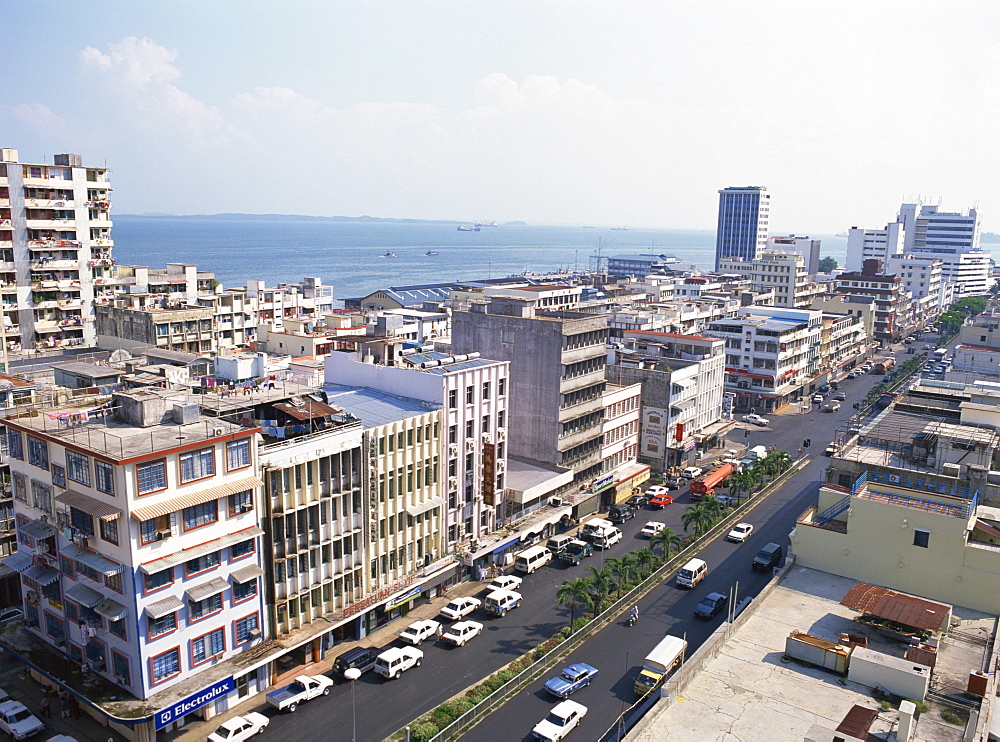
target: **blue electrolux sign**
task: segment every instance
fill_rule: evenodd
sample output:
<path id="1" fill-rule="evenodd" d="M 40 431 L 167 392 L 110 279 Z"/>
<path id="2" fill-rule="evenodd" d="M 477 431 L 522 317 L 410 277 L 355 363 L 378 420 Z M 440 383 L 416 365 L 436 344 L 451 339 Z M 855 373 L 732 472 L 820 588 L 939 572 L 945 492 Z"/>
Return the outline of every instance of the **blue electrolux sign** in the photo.
<path id="1" fill-rule="evenodd" d="M 155 729 L 159 730 L 215 699 L 225 695 L 235 689 L 234 676 L 230 676 L 198 692 L 157 713 L 155 717 Z"/>

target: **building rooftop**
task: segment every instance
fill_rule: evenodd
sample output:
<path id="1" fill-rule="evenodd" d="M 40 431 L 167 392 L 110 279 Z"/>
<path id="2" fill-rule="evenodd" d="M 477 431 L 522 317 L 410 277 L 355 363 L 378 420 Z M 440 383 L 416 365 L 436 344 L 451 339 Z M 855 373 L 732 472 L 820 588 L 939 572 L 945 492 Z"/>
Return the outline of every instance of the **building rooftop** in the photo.
<path id="1" fill-rule="evenodd" d="M 366 428 L 376 427 L 407 419 L 417 415 L 440 409 L 440 405 L 412 398 L 397 396 L 369 388 L 353 387 L 336 384 L 327 384 L 324 388 L 327 393 L 330 404 L 338 407 L 362 421 Z"/>
<path id="2" fill-rule="evenodd" d="M 428 366 L 416 369 L 429 373 L 440 375 L 445 375 L 473 368 L 494 364 L 498 362 L 478 357 L 469 358 L 461 354 L 455 355 L 439 352 L 426 352 L 402 356 L 399 362 L 415 366 L 422 364 L 428 364 Z"/>

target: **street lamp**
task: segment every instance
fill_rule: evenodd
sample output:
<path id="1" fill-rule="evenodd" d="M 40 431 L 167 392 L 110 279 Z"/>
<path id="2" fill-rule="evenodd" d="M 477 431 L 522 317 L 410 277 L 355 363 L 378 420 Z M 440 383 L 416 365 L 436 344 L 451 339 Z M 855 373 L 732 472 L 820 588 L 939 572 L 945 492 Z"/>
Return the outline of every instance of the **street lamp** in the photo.
<path id="1" fill-rule="evenodd" d="M 360 670 L 352 667 L 347 669 L 344 673 L 345 678 L 351 681 L 352 697 L 352 742 L 356 742 L 356 716 L 355 693 L 355 682 L 362 674 Z"/>

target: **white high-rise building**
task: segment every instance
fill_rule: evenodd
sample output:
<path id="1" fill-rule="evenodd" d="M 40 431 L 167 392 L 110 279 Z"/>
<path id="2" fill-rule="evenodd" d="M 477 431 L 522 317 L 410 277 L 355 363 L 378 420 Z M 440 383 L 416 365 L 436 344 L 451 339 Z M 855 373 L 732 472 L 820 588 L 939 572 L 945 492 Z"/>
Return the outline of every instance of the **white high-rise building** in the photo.
<path id="1" fill-rule="evenodd" d="M 902 223 L 905 234 L 904 251 L 918 256 L 933 257 L 942 259 L 942 277 L 956 284 L 956 297 L 986 294 L 992 284 L 990 255 L 980 249 L 980 221 L 977 209 L 971 208 L 966 212 L 941 212 L 938 205 L 918 203 L 902 204 L 897 221 Z"/>
<path id="2" fill-rule="evenodd" d="M 817 239 L 812 239 L 807 236 L 803 237 L 794 235 L 768 237 L 766 245 L 766 253 L 795 253 L 803 256 L 805 260 L 805 265 L 808 275 L 812 277 L 819 272 L 821 241 Z"/>
<path id="3" fill-rule="evenodd" d="M 1 305 L 0 342 L 10 352 L 94 344 L 94 296 L 110 278 L 113 264 L 108 173 L 106 167 L 85 167 L 79 154 L 55 154 L 52 164 L 21 163 L 17 149 L 0 149 L 0 301 Z"/>
<path id="4" fill-rule="evenodd" d="M 905 244 L 905 232 L 903 224 L 897 221 L 888 224 L 884 229 L 870 230 L 852 226 L 848 233 L 848 244 L 844 270 L 849 272 L 860 271 L 866 259 L 880 259 L 885 265 L 889 257 L 903 252 Z"/>

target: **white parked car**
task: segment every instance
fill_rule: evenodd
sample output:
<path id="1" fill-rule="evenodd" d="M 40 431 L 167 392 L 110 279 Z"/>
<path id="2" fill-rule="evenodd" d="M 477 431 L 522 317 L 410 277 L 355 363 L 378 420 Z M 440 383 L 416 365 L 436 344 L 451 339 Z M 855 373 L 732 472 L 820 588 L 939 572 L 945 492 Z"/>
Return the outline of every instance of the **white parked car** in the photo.
<path id="1" fill-rule="evenodd" d="M 462 621 L 453 624 L 450 630 L 441 637 L 441 641 L 452 644 L 459 647 L 464 646 L 471 639 L 477 636 L 484 630 L 484 624 L 474 621 Z"/>
<path id="2" fill-rule="evenodd" d="M 701 476 L 703 472 L 703 468 L 694 466 L 684 468 L 681 472 L 681 476 L 687 479 L 696 479 Z"/>
<path id="3" fill-rule="evenodd" d="M 664 495 L 669 494 L 670 490 L 668 487 L 657 485 L 658 486 L 653 486 L 647 489 L 643 494 L 650 498 L 660 495 Z"/>
<path id="4" fill-rule="evenodd" d="M 384 651 L 377 656 L 374 669 L 377 674 L 388 679 L 397 679 L 405 671 L 413 667 L 419 667 L 423 658 L 423 652 L 415 647 L 394 647 Z"/>
<path id="5" fill-rule="evenodd" d="M 769 421 L 766 418 L 754 413 L 743 416 L 743 421 L 746 422 L 763 427 L 763 426 L 767 426 Z"/>
<path id="6" fill-rule="evenodd" d="M 207 737 L 208 742 L 242 742 L 262 732 L 269 724 L 269 718 L 257 712 L 250 712 L 242 716 L 236 716 L 222 723 L 218 729 Z"/>
<path id="7" fill-rule="evenodd" d="M 741 523 L 737 523 L 727 535 L 726 539 L 729 541 L 743 543 L 752 533 L 754 529 L 753 524 L 742 522 Z"/>
<path id="8" fill-rule="evenodd" d="M 664 523 L 658 522 L 647 522 L 640 532 L 640 535 L 646 538 L 650 538 L 668 526 Z"/>
<path id="9" fill-rule="evenodd" d="M 523 578 L 513 575 L 502 575 L 493 579 L 487 589 L 490 593 L 499 590 L 512 591 L 516 591 L 523 582 Z"/>
<path id="10" fill-rule="evenodd" d="M 534 726 L 532 733 L 535 738 L 547 742 L 557 742 L 564 739 L 580 722 L 587 712 L 587 708 L 581 704 L 571 700 L 564 700 L 553 707 L 545 718 Z"/>
<path id="11" fill-rule="evenodd" d="M 399 638 L 404 641 L 416 646 L 420 644 L 425 640 L 434 636 L 442 625 L 438 621 L 430 620 L 422 620 L 413 623 L 405 630 L 401 633 Z"/>
<path id="12" fill-rule="evenodd" d="M 27 709 L 22 703 L 12 700 L 6 700 L 0 704 L 0 729 L 7 734 L 11 740 L 23 740 L 35 735 L 44 730 L 44 724 Z"/>
<path id="13" fill-rule="evenodd" d="M 476 610 L 481 604 L 481 600 L 471 597 L 460 597 L 452 600 L 440 611 L 440 615 L 449 620 L 457 620 L 462 618 Z"/>

